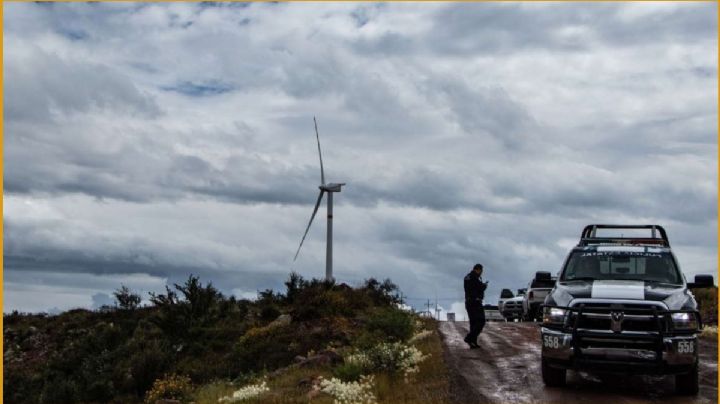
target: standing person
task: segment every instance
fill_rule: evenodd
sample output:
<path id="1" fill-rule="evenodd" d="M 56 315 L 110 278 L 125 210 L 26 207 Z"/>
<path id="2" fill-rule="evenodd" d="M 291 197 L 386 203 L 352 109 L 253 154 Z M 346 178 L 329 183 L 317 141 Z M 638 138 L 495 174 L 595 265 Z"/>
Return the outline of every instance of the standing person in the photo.
<path id="1" fill-rule="evenodd" d="M 482 281 L 483 266 L 479 263 L 474 265 L 473 269 L 464 277 L 465 305 L 467 311 L 470 324 L 470 329 L 464 340 L 471 348 L 478 348 L 477 339 L 485 324 L 485 316 L 483 304 L 484 293 L 487 287 L 487 282 Z"/>

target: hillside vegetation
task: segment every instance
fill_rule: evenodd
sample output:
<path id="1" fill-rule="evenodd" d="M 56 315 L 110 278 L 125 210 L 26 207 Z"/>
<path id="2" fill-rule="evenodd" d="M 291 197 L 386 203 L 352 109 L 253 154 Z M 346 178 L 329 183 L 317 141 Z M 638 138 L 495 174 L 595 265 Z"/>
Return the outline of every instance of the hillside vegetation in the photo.
<path id="1" fill-rule="evenodd" d="M 718 322 L 718 302 L 717 297 L 718 287 L 713 287 L 711 288 L 697 288 L 691 290 L 698 304 L 698 308 L 701 316 L 702 322 L 707 325 L 713 325 L 717 326 Z"/>
<path id="2" fill-rule="evenodd" d="M 398 289 L 392 282 L 370 279 L 357 288 L 316 280 L 306 280 L 296 274 L 290 274 L 284 294 L 267 289 L 252 301 L 223 296 L 211 283 L 205 284 L 192 275 L 185 283 L 150 296 L 151 306 L 139 307 L 140 297 L 123 286 L 115 293 L 117 305 L 96 311 L 77 309 L 57 315 L 12 313 L 4 316 L 4 403 L 154 403 L 160 399 L 176 399 L 182 402 L 210 403 L 243 401 L 262 402 L 408 402 L 445 402 L 447 383 L 440 342 L 432 320 L 422 320 L 398 307 Z"/>

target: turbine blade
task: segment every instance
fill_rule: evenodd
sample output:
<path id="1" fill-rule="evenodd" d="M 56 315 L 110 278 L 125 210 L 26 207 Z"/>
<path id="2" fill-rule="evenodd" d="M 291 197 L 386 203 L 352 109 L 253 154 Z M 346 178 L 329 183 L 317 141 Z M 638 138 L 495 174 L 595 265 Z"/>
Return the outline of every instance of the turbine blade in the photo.
<path id="1" fill-rule="evenodd" d="M 321 175 L 321 185 L 325 184 L 324 174 L 324 170 L 323 166 L 321 149 L 320 145 L 319 136 L 316 119 L 317 118 L 313 117 L 315 126 L 316 136 L 318 147 L 319 157 L 320 161 Z"/>
<path id="2" fill-rule="evenodd" d="M 320 191 L 319 195 L 312 214 L 309 222 L 306 229 L 294 258 L 293 263 L 297 258 L 304 241 L 308 233 L 309 229 L 318 210 L 324 193 L 324 191 Z"/>

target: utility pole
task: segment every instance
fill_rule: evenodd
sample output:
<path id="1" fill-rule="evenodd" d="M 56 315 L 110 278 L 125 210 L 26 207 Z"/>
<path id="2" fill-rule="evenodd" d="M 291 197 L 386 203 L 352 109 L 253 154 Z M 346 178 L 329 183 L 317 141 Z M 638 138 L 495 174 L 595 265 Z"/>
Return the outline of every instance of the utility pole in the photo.
<path id="1" fill-rule="evenodd" d="M 428 299 L 426 305 L 427 309 L 427 313 L 429 317 L 432 317 L 432 314 L 430 310 L 431 306 L 431 301 L 432 300 Z"/>

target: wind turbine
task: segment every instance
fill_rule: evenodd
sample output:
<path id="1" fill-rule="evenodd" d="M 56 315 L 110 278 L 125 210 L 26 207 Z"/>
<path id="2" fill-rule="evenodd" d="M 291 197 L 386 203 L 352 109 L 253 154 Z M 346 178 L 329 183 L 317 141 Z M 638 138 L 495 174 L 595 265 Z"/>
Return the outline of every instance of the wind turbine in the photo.
<path id="1" fill-rule="evenodd" d="M 324 171 L 317 124 L 315 117 L 313 117 L 314 122 L 320 162 L 321 176 L 321 183 L 319 187 L 320 191 L 313 211 L 311 217 L 294 258 L 293 262 L 297 259 L 298 255 L 322 200 L 325 193 L 327 193 L 327 228 L 326 251 L 326 280 L 330 281 L 334 280 L 333 275 L 333 249 L 332 245 L 333 203 L 333 194 L 337 192 L 341 192 L 341 188 L 346 183 L 325 183 Z"/>

